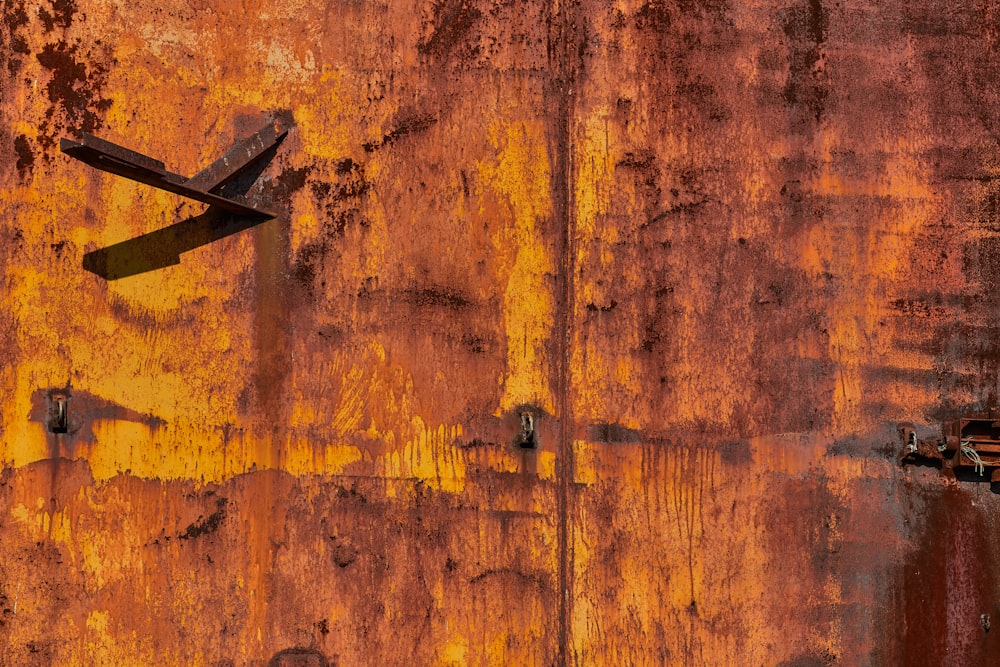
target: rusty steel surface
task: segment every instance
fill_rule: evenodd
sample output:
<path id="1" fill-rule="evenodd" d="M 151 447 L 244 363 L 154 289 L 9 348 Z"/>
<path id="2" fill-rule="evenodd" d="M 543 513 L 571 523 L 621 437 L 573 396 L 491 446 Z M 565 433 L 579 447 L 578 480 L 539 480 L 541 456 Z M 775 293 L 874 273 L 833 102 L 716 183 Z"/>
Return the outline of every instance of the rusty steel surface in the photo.
<path id="1" fill-rule="evenodd" d="M 948 480 L 932 466 L 900 466 L 909 442 L 931 443 L 944 425 L 997 407 L 1000 383 L 1000 159 L 1000 10 L 986 3 L 675 0 L 666 2 L 424 2 L 0 0 L 0 554 L 0 665 L 393 665 L 426 664 L 713 665 L 995 665 L 997 659 L 999 498 L 973 474 Z M 149 173 L 198 173 L 189 188 L 275 212 L 274 220 L 246 219 L 96 170 L 59 152 L 59 140 L 85 133 L 150 156 Z M 258 130 L 266 114 L 285 119 L 265 160 L 238 177 L 212 160 Z"/>

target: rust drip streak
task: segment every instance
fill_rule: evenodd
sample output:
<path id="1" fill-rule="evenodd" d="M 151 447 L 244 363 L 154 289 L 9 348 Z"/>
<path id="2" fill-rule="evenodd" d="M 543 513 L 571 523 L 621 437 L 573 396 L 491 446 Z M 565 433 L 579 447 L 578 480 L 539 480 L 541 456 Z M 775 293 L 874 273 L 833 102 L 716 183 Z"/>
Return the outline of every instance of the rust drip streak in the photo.
<path id="1" fill-rule="evenodd" d="M 556 357 L 557 361 L 556 400 L 560 423 L 560 432 L 557 455 L 558 499 L 558 545 L 559 613 L 558 664 L 564 666 L 570 663 L 570 618 L 572 613 L 573 555 L 570 540 L 569 504 L 573 469 L 572 453 L 573 424 L 572 403 L 569 396 L 575 286 L 574 275 L 573 231 L 575 220 L 572 155 L 573 88 L 576 77 L 576 39 L 574 5 L 561 4 L 556 0 L 551 4 L 549 56 L 555 70 L 549 94 L 558 98 L 553 130 L 553 219 L 560 224 L 558 256 L 562 287 L 557 313 Z"/>

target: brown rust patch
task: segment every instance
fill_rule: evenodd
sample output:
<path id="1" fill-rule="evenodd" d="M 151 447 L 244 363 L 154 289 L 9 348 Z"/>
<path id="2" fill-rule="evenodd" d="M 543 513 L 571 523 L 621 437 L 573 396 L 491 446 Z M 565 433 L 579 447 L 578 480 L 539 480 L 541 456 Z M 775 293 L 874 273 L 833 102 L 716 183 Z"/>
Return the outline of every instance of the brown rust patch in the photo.
<path id="1" fill-rule="evenodd" d="M 46 33 L 50 32 L 56 28 L 65 29 L 69 27 L 77 10 L 77 3 L 73 0 L 51 0 L 51 6 L 42 5 L 38 7 L 37 11 Z"/>
<path id="2" fill-rule="evenodd" d="M 790 66 L 787 80 L 782 94 L 785 101 L 790 107 L 804 109 L 815 123 L 819 123 L 826 107 L 829 88 L 825 71 L 825 55 L 824 50 L 829 20 L 829 12 L 821 0 L 806 0 L 789 9 L 782 20 L 782 28 L 788 40 Z"/>
<path id="3" fill-rule="evenodd" d="M 295 647 L 280 651 L 273 656 L 267 663 L 267 667 L 322 667 L 335 666 L 337 661 L 328 662 L 323 653 L 315 649 L 300 647 Z"/>
<path id="4" fill-rule="evenodd" d="M 394 119 L 394 128 L 377 141 L 364 143 L 362 147 L 367 152 L 372 152 L 381 148 L 391 145 L 405 136 L 423 131 L 428 129 L 438 122 L 434 114 L 424 113 L 414 110 L 404 110 Z"/>
<path id="5" fill-rule="evenodd" d="M 187 526 L 184 532 L 178 535 L 178 539 L 186 540 L 196 538 L 214 533 L 218 531 L 227 514 L 228 499 L 223 497 L 218 497 L 215 503 L 215 511 L 206 517 L 201 516 L 194 522 Z"/>
<path id="6" fill-rule="evenodd" d="M 112 100 L 101 96 L 108 70 L 103 61 L 109 58 L 104 47 L 95 45 L 94 50 L 85 50 L 79 42 L 71 43 L 61 41 L 45 45 L 36 56 L 39 63 L 50 72 L 50 78 L 46 86 L 46 93 L 51 105 L 39 130 L 38 143 L 46 151 L 54 146 L 57 138 L 63 134 L 79 131 L 92 133 L 102 125 L 105 112 L 111 107 Z"/>
<path id="7" fill-rule="evenodd" d="M 437 0 L 433 6 L 433 17 L 431 21 L 431 34 L 417 46 L 421 54 L 443 58 L 449 56 L 462 45 L 465 37 L 472 29 L 476 22 L 482 18 L 482 13 L 476 6 L 474 0 Z"/>
<path id="8" fill-rule="evenodd" d="M 27 177 L 33 166 L 35 159 L 30 140 L 24 135 L 18 135 L 14 140 L 14 148 L 17 155 L 16 167 L 19 175 L 22 179 Z"/>
<path id="9" fill-rule="evenodd" d="M 903 569 L 897 626 L 901 632 L 898 647 L 897 663 L 909 666 L 936 665 L 974 666 L 992 664 L 1000 645 L 997 633 L 984 631 L 980 615 L 987 613 L 994 617 L 1000 609 L 996 597 L 995 559 L 987 533 L 982 504 L 974 501 L 972 493 L 962 488 L 950 487 L 939 491 L 928 491 L 923 494 L 922 530 L 915 536 L 916 548 L 907 559 Z"/>
<path id="10" fill-rule="evenodd" d="M 13 77 L 21 69 L 22 63 L 20 56 L 27 55 L 30 51 L 27 39 L 22 33 L 24 28 L 29 24 L 29 16 L 26 9 L 26 5 L 23 1 L 15 0 L 10 0 L 4 3 L 1 17 L 4 35 L 6 39 L 7 48 L 0 50 L 0 63 L 4 64 L 6 73 Z"/>

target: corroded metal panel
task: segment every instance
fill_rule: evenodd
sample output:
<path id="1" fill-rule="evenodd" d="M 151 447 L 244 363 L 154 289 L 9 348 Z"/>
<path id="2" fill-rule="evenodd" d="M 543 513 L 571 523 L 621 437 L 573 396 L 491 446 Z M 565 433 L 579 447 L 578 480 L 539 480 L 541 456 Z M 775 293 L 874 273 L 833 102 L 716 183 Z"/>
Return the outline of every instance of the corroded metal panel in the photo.
<path id="1" fill-rule="evenodd" d="M 997 406 L 996 128 L 998 119 L 996 10 L 968 4 L 777 2 L 308 2 L 3 2 L 0 83 L 0 461 L 0 653 L 9 664 L 321 665 L 326 664 L 986 664 L 997 649 L 996 497 L 970 475 L 949 483 L 932 468 L 901 468 L 897 422 L 910 422 L 923 440 L 948 421 Z M 213 159 L 260 128 L 262 114 L 288 119 L 289 133 L 239 196 L 278 215 L 267 222 L 223 216 L 199 203 L 90 169 L 58 152 L 59 139 L 89 133 L 163 161 L 180 174 L 215 173 Z"/>
<path id="2" fill-rule="evenodd" d="M 940 12 L 903 3 L 591 3 L 582 7 L 580 76 L 573 116 L 575 207 L 572 408 L 576 421 L 608 425 L 578 433 L 574 449 L 572 646 L 579 663 L 762 664 L 990 664 L 997 645 L 984 620 L 997 614 L 993 514 L 998 505 L 987 484 L 965 482 L 947 489 L 933 471 L 899 469 L 896 422 L 916 420 L 922 437 L 941 430 L 941 421 L 996 403 L 992 244 L 996 235 L 988 208 L 994 170 L 995 86 L 984 73 L 996 67 L 957 54 L 995 49 L 987 11 L 957 3 Z"/>
<path id="3" fill-rule="evenodd" d="M 13 664 L 293 664 L 314 659 L 337 664 L 463 663 L 545 664 L 557 661 L 559 619 L 553 318 L 556 253 L 562 227 L 552 214 L 545 6 L 482 8 L 371 3 L 271 3 L 249 12 L 241 3 L 14 3 L 4 4 L 3 149 L 3 438 L 2 537 L 3 655 Z M 182 198 L 95 171 L 58 153 L 58 140 L 85 131 L 161 160 L 182 174 L 197 173 L 240 138 L 258 130 L 263 112 L 291 118 L 292 128 L 250 195 L 282 215 L 235 230 Z M 539 449 L 512 447 L 524 411 L 533 414 Z M 50 429 L 53 390 L 67 396 L 67 433 Z"/>

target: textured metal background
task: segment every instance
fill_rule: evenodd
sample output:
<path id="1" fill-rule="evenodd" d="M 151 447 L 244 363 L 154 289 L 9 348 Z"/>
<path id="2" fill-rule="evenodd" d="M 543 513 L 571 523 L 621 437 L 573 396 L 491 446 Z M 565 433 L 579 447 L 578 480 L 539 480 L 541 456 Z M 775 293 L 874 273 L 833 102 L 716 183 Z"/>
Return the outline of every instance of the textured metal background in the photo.
<path id="1" fill-rule="evenodd" d="M 986 483 L 946 484 L 934 469 L 899 467 L 896 422 L 912 419 L 922 436 L 970 410 L 996 406 L 1000 387 L 1000 160 L 1000 15 L 989 3 L 891 2 L 426 2 L 1 0 L 0 126 L 0 665 L 631 664 L 820 666 L 994 664 L 1000 630 L 984 631 L 982 613 L 1000 627 L 997 500 Z M 179 264 L 107 281 L 83 269 L 82 255 L 201 215 L 204 206 L 94 170 L 58 152 L 58 139 L 83 129 L 165 161 L 170 170 L 193 175 L 269 114 L 291 116 L 296 124 L 260 181 L 278 218 L 214 242 L 186 232 L 153 237 L 135 260 L 149 265 L 182 251 Z M 70 434 L 46 431 L 47 391 L 69 388 Z M 521 411 L 534 414 L 540 448 L 524 452 L 514 445 Z"/>

